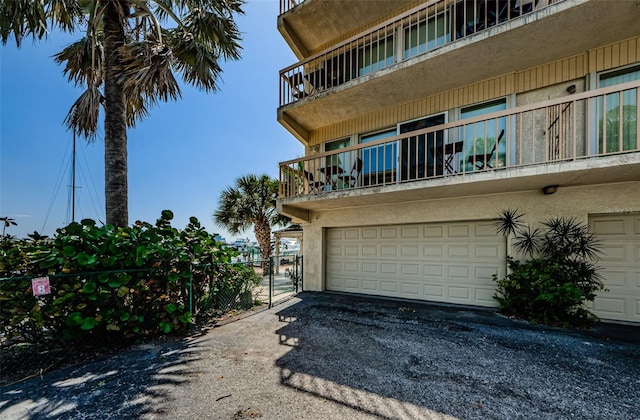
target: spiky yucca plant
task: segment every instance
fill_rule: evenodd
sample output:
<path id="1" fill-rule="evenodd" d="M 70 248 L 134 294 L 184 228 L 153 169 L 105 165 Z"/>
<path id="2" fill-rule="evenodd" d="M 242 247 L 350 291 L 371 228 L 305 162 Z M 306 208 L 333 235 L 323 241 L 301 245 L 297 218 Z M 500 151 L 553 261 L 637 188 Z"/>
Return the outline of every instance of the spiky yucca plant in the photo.
<path id="1" fill-rule="evenodd" d="M 529 258 L 524 262 L 508 257 L 509 275 L 504 279 L 493 278 L 497 283 L 497 292 L 494 297 L 500 305 L 504 313 L 533 322 L 557 325 L 578 325 L 587 323 L 596 317 L 584 307 L 585 303 L 594 299 L 597 291 L 604 289 L 596 265 L 599 253 L 597 240 L 585 225 L 574 218 L 560 217 L 550 218 L 537 227 L 526 226 L 523 221 L 524 215 L 517 210 L 508 209 L 501 212 L 496 220 L 497 233 L 513 237 L 513 249 Z"/>

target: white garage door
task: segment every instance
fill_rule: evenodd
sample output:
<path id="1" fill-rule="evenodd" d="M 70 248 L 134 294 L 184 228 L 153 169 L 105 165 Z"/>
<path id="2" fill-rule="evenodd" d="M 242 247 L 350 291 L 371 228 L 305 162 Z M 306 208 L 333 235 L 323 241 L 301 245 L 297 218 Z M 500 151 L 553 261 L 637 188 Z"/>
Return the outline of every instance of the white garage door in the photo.
<path id="1" fill-rule="evenodd" d="M 497 234 L 493 222 L 465 222 L 460 223 L 332 228 L 327 230 L 326 290 L 371 294 L 375 295 L 484 306 L 497 306 L 492 296 L 496 288 L 491 276 L 495 273 L 504 278 L 506 269 L 506 240 Z"/>
<path id="2" fill-rule="evenodd" d="M 604 284 L 608 290 L 599 293 L 593 304 L 593 312 L 599 317 L 603 319 L 640 322 L 640 214 L 633 215 L 614 215 L 591 217 L 590 222 L 591 230 L 600 242 L 600 247 L 603 252 L 599 265 Z"/>

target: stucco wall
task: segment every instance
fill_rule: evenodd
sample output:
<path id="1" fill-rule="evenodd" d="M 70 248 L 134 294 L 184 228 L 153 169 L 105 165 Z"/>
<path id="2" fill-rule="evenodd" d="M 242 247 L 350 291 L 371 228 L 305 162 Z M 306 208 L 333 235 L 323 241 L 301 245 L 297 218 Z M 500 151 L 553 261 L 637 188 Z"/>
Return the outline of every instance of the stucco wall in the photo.
<path id="1" fill-rule="evenodd" d="M 486 220 L 494 218 L 499 211 L 506 208 L 517 208 L 524 212 L 528 223 L 534 225 L 538 222 L 554 216 L 563 216 L 574 217 L 587 224 L 589 214 L 627 213 L 640 212 L 640 182 L 578 187 L 560 187 L 555 194 L 545 195 L 540 191 L 533 191 L 410 202 L 399 204 L 352 208 L 311 213 L 310 223 L 304 225 L 304 290 L 320 291 L 325 289 L 323 266 L 324 255 L 323 236 L 325 229 L 330 227 L 375 225 L 459 221 Z"/>

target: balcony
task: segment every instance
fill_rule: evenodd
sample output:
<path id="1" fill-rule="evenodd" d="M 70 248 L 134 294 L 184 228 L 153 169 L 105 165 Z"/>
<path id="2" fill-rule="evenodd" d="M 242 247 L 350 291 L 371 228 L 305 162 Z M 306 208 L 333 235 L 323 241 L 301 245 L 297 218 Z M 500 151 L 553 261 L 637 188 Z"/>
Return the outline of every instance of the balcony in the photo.
<path id="1" fill-rule="evenodd" d="M 438 198 L 540 189 L 549 185 L 572 186 L 640 180 L 640 80 L 597 90 L 425 128 L 378 140 L 280 163 L 280 206 L 285 213 L 305 221 L 307 211 Z"/>
<path id="2" fill-rule="evenodd" d="M 280 14 L 283 14 L 292 9 L 299 4 L 305 1 L 303 0 L 280 0 Z"/>
<path id="3" fill-rule="evenodd" d="M 281 0 L 281 13 L 278 18 L 278 30 L 298 58 L 308 57 L 311 51 L 316 51 L 334 40 L 347 34 L 357 33 L 358 29 L 373 22 L 378 22 L 387 18 L 399 10 L 404 10 L 419 2 L 415 0 L 309 0 L 305 1 L 297 0 Z"/>
<path id="4" fill-rule="evenodd" d="M 301 140 L 305 140 L 305 132 L 435 94 L 497 76 L 519 71 L 581 53 L 592 48 L 636 36 L 638 11 L 634 2 L 606 2 L 593 0 L 432 0 L 399 15 L 328 49 L 281 70 L 278 120 Z"/>

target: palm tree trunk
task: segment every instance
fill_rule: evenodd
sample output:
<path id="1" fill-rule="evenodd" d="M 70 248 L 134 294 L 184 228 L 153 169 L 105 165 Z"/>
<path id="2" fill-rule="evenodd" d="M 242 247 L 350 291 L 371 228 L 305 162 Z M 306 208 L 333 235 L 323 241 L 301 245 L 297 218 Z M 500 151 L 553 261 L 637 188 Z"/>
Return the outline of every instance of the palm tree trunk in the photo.
<path id="1" fill-rule="evenodd" d="M 262 260 L 267 260 L 271 255 L 271 245 L 270 247 L 271 233 L 270 225 L 268 220 L 262 220 L 254 223 L 254 232 L 260 248 L 260 255 Z M 263 262 L 263 270 L 269 265 Z"/>
<path id="2" fill-rule="evenodd" d="M 117 66 L 119 58 L 117 50 L 125 42 L 124 25 L 125 18 L 129 8 L 128 2 L 124 0 L 101 0 L 101 7 L 104 7 L 104 22 L 105 85 L 104 89 L 105 103 L 105 193 L 106 223 L 123 227 L 128 225 L 128 200 L 126 106 L 125 97 L 122 84 L 118 82 L 117 75 L 114 70 Z"/>

